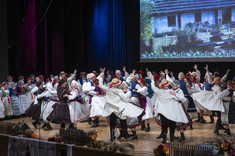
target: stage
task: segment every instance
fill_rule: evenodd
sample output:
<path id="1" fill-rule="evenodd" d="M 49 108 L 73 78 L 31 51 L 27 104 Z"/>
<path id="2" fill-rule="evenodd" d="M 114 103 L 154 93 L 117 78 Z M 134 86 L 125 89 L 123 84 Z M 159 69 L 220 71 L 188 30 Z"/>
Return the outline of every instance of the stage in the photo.
<path id="1" fill-rule="evenodd" d="M 152 118 L 150 124 L 151 128 L 150 132 L 141 131 L 139 127 L 141 126 L 137 127 L 137 132 L 138 140 L 130 141 L 132 140 L 122 141 L 120 142 L 127 142 L 132 144 L 135 146 L 135 150 L 134 155 L 141 155 L 139 156 L 148 155 L 153 155 L 153 149 L 160 145 L 162 141 L 161 139 L 156 139 L 156 138 L 160 133 L 161 129 L 156 123 Z M 211 124 L 209 123 L 205 124 L 201 124 L 197 122 L 194 122 L 193 126 L 194 130 L 186 129 L 185 134 L 186 140 L 181 143 L 184 144 L 189 144 L 193 145 L 198 144 L 203 144 L 210 140 L 211 139 L 215 138 L 216 136 L 213 132 L 215 124 Z M 50 137 L 54 136 L 59 133 L 59 130 L 60 126 L 55 124 L 51 124 L 53 128 L 53 130 L 48 131 L 44 131 L 40 129 L 35 130 L 35 129 L 32 124 L 31 125 L 32 121 L 30 118 L 23 118 L 22 116 L 22 118 L 7 120 L 1 122 L 20 122 L 24 121 L 25 122 L 34 130 L 37 135 L 37 138 L 41 137 L 39 138 L 46 140 Z M 100 118 L 100 126 L 96 129 L 101 129 L 101 134 L 98 138 L 98 140 L 100 140 L 109 141 L 110 137 L 109 126 L 107 123 L 105 118 Z M 91 130 L 90 125 L 86 122 L 84 123 L 78 123 L 78 127 L 76 128 L 81 129 L 85 131 L 90 130 Z M 232 135 L 235 129 L 235 125 L 231 125 L 231 127 L 230 127 Z M 179 136 L 181 134 L 177 131 L 176 130 L 175 135 L 175 136 Z M 210 121 L 209 117 L 205 117 L 208 123 Z M 119 131 L 117 129 L 116 134 L 116 138 L 119 134 Z M 220 134 L 224 133 L 221 129 Z M 168 134 L 168 142 L 169 140 L 169 132 Z M 131 132 L 129 129 L 129 134 L 131 134 Z M 215 116 L 215 122 L 217 118 Z M 119 141 L 116 142 L 120 143 Z"/>

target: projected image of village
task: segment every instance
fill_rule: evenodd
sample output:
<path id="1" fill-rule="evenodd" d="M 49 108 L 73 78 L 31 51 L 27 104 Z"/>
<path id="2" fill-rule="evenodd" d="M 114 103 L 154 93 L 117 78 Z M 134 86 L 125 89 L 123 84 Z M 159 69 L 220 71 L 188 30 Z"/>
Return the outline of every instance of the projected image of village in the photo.
<path id="1" fill-rule="evenodd" d="M 235 57 L 235 0 L 140 0 L 140 54 L 141 60 L 157 59 L 198 58 L 228 58 Z"/>

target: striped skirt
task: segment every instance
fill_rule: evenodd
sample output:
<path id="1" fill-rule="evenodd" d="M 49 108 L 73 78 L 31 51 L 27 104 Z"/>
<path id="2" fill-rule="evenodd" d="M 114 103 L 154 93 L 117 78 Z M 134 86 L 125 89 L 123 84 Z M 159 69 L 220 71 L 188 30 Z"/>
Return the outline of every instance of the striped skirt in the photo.
<path id="1" fill-rule="evenodd" d="M 21 108 L 19 100 L 17 96 L 11 96 L 11 100 L 12 106 L 13 115 L 21 115 Z"/>
<path id="2" fill-rule="evenodd" d="M 30 105 L 27 99 L 27 96 L 24 94 L 18 96 L 20 105 L 21 107 L 21 113 L 24 114 L 25 114 L 26 109 L 28 109 Z"/>

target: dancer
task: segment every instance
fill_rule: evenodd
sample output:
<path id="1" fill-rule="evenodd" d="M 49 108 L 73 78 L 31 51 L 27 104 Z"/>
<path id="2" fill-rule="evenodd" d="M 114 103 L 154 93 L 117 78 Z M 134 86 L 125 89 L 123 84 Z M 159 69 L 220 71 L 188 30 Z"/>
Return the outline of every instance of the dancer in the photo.
<path id="1" fill-rule="evenodd" d="M 69 109 L 67 101 L 68 99 L 66 95 L 70 95 L 70 94 L 67 88 L 67 83 L 64 79 L 60 80 L 59 85 L 57 89 L 57 95 L 59 99 L 59 104 L 57 104 L 53 111 L 50 114 L 47 118 L 47 120 L 52 122 L 53 123 L 59 124 L 61 125 L 61 129 L 64 130 L 66 124 L 70 124 L 71 123 Z"/>
<path id="2" fill-rule="evenodd" d="M 31 117 L 33 121 L 34 120 L 36 120 L 32 123 L 36 130 L 39 123 L 41 111 L 41 105 L 43 98 L 38 98 L 38 96 L 37 95 L 42 93 L 44 92 L 44 88 L 42 82 L 43 81 L 39 81 L 35 84 L 37 85 L 30 91 L 35 95 L 35 99 L 33 103 L 34 104 L 31 104 L 29 108 L 25 111 L 25 113 L 27 117 Z"/>
<path id="3" fill-rule="evenodd" d="M 4 82 L 2 84 L 2 90 L 1 88 L 2 96 L 2 101 L 4 105 L 5 109 L 4 115 L 5 113 L 5 118 L 7 119 L 11 118 L 13 114 L 12 105 L 10 97 L 10 92 L 7 86 L 7 84 L 8 83 Z"/>
<path id="4" fill-rule="evenodd" d="M 154 113 L 154 107 L 156 99 L 156 94 L 155 96 L 154 92 L 151 87 L 151 80 L 149 78 L 145 78 L 145 81 L 147 89 L 147 96 L 146 94 L 147 104 L 145 109 L 145 113 L 143 117 L 142 116 L 142 120 L 146 122 L 147 126 L 145 129 L 145 132 L 149 132 L 150 130 L 150 124 L 149 119 L 153 118 L 154 116 L 153 111 Z"/>
<path id="5" fill-rule="evenodd" d="M 77 83 L 74 79 L 71 83 L 71 86 L 72 90 L 70 92 L 71 95 L 67 95 L 66 93 L 66 96 L 69 100 L 69 107 L 70 115 L 70 119 L 72 123 L 70 126 L 70 128 L 77 128 L 77 122 L 85 120 L 89 117 L 89 111 L 90 105 L 86 103 L 82 103 L 84 102 L 78 100 L 79 93 L 78 92 L 78 81 Z"/>
<path id="6" fill-rule="evenodd" d="M 156 94 L 157 98 L 155 112 L 156 115 L 160 114 L 162 125 L 162 136 L 163 140 L 162 143 L 166 143 L 167 137 L 167 135 L 166 137 L 168 125 L 170 128 L 170 138 L 171 142 L 178 139 L 174 135 L 175 130 L 176 126 L 176 122 L 181 123 L 188 123 L 189 121 L 183 109 L 182 104 L 178 101 L 183 101 L 186 99 L 183 95 L 182 90 L 178 89 L 178 93 L 174 92 L 173 90 L 165 89 L 163 89 L 168 87 L 169 83 L 166 79 L 163 79 L 161 83 L 160 84 L 162 89 L 157 88 L 155 85 L 154 79 L 153 75 L 148 77 L 152 80 L 151 85 L 151 86 L 153 90 Z"/>
<path id="7" fill-rule="evenodd" d="M 25 89 L 23 80 L 20 80 L 18 83 L 17 91 L 20 107 L 21 105 L 21 113 L 24 117 L 26 109 L 28 109 L 30 105 L 27 99 L 26 93 L 26 89 Z"/>
<path id="8" fill-rule="evenodd" d="M 98 127 L 99 125 L 99 116 L 102 116 L 105 104 L 105 99 L 103 95 L 103 93 L 99 87 L 99 86 L 94 84 L 94 81 L 98 78 L 96 78 L 95 74 L 91 73 L 87 75 L 88 82 L 86 82 L 84 83 L 82 88 L 85 95 L 83 97 L 87 103 L 88 103 L 91 105 L 90 112 L 90 117 L 92 121 L 93 125 L 90 127 Z"/>
<path id="9" fill-rule="evenodd" d="M 107 115 L 110 115 L 110 140 L 114 142 L 115 136 L 115 135 L 114 131 L 116 126 L 116 121 L 118 117 L 120 120 L 121 127 L 120 132 L 121 137 L 128 138 L 127 127 L 126 119 L 136 118 L 138 116 L 143 112 L 143 109 L 133 105 L 134 104 L 129 103 L 129 99 L 131 95 L 131 91 L 127 91 L 127 87 L 125 87 L 125 82 L 121 82 L 118 78 L 114 78 L 111 82 L 109 87 L 105 86 L 101 83 L 100 84 L 101 89 L 105 91 L 106 95 L 104 96 L 106 101 L 106 102 L 104 109 L 106 114 L 107 112 Z M 133 137 L 137 139 L 136 133 L 133 133 Z M 101 74 L 100 82 L 102 82 L 103 77 Z M 122 83 L 122 87 L 125 91 L 123 93 L 123 91 L 120 87 Z"/>
<path id="10" fill-rule="evenodd" d="M 22 106 L 20 104 L 17 94 L 17 90 L 16 86 L 14 82 L 11 82 L 11 88 L 9 88 L 11 103 L 12 105 L 13 115 L 18 118 L 22 113 Z"/>

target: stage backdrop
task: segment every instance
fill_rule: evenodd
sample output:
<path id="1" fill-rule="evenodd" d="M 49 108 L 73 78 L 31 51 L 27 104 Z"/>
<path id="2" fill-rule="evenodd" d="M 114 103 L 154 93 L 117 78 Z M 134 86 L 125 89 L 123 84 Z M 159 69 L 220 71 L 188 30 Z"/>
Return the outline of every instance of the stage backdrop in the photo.
<path id="1" fill-rule="evenodd" d="M 21 74 L 27 77 L 30 73 L 41 74 L 57 74 L 62 70 L 68 72 L 72 72 L 76 68 L 80 71 L 90 72 L 92 70 L 97 70 L 101 67 L 106 67 L 113 70 L 126 65 L 129 70 L 137 64 L 136 57 L 138 60 L 139 52 L 139 1 L 133 0 L 45 0 L 25 0 L 21 1 L 17 0 L 8 0 L 8 35 L 9 37 L 8 42 L 10 46 L 10 74 L 16 77 Z"/>
<path id="2" fill-rule="evenodd" d="M 140 19 L 140 9 L 142 14 L 143 7 L 140 8 L 140 4 L 145 3 L 145 10 L 146 14 L 150 3 L 152 5 L 156 2 L 147 3 L 139 0 L 39 0 L 7 0 L 7 13 L 9 70 L 9 74 L 16 78 L 21 74 L 27 76 L 32 73 L 37 74 L 57 74 L 62 70 L 68 72 L 72 72 L 76 68 L 80 71 L 84 71 L 89 72 L 94 69 L 96 70 L 100 67 L 106 67 L 113 70 L 117 69 L 121 69 L 123 65 L 127 66 L 128 72 L 133 68 L 144 70 L 146 66 L 151 70 L 157 71 L 168 68 L 176 73 L 181 71 L 185 72 L 194 70 L 192 69 L 195 60 L 189 59 L 187 63 L 182 63 L 179 58 L 177 64 L 166 62 L 139 63 L 140 49 L 143 56 L 143 47 L 148 53 L 148 49 L 154 49 L 150 45 L 158 42 L 153 42 L 154 37 L 155 39 L 159 35 L 153 35 L 153 27 L 148 25 L 140 29 L 140 25 L 143 25 L 142 15 Z M 223 62 L 218 63 L 217 60 L 208 64 L 212 72 L 217 70 L 224 74 L 228 68 L 233 69 L 235 62 L 227 62 L 228 58 Z M 229 34 L 233 27 L 233 23 L 228 23 L 226 28 L 226 24 L 221 24 L 221 30 Z M 227 45 L 232 46 L 233 41 L 229 42 L 218 44 L 218 50 Z M 203 62 L 199 64 L 200 71 L 204 72 L 203 66 L 207 63 Z M 234 21 L 234 13 L 231 6 L 231 20 Z M 142 61 L 151 61 L 152 59 L 143 58 Z M 144 19 L 153 19 L 155 15 L 150 17 L 148 16 Z M 144 28 L 150 35 L 147 33 L 140 32 Z M 227 36 L 225 35 L 220 36 L 221 33 L 217 33 L 220 38 Z M 210 36 L 212 28 L 207 31 Z M 141 39 L 146 38 L 146 42 L 142 40 L 140 41 L 140 35 Z M 187 48 L 187 43 L 181 45 Z M 232 1 L 226 2 L 230 6 Z M 173 37 L 169 34 L 164 37 Z M 200 19 L 199 13 L 196 18 Z M 175 47 L 174 44 L 169 47 Z M 229 15 L 230 10 L 227 9 Z M 160 22 L 156 27 L 160 26 Z M 167 1 L 161 1 L 162 3 Z"/>
<path id="3" fill-rule="evenodd" d="M 161 0 L 140 0 L 140 58 L 142 62 L 199 62 L 197 61 L 205 62 L 211 61 L 219 62 L 217 61 L 230 62 L 235 61 L 235 1 L 227 0 L 177 0 L 173 1 Z"/>

